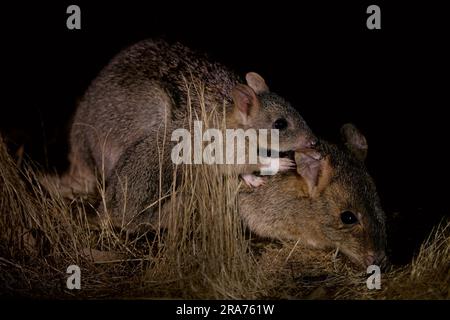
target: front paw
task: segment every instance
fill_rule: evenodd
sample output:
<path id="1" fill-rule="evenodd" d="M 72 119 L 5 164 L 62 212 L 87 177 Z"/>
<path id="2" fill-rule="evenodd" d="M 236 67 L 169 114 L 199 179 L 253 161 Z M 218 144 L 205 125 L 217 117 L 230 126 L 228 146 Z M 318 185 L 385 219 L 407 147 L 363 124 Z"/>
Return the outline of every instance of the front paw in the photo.
<path id="1" fill-rule="evenodd" d="M 265 158 L 260 162 L 264 163 L 260 166 L 260 171 L 262 175 L 273 175 L 279 172 L 287 171 L 296 168 L 296 165 L 294 161 L 288 158 Z"/>
<path id="2" fill-rule="evenodd" d="M 278 170 L 281 171 L 286 171 L 297 168 L 296 167 L 296 164 L 294 160 L 287 158 L 278 158 L 279 163 L 279 167 Z"/>
<path id="3" fill-rule="evenodd" d="M 266 179 L 262 177 L 256 176 L 252 174 L 242 174 L 241 177 L 247 186 L 251 188 L 251 187 L 256 188 L 265 184 L 266 183 Z"/>

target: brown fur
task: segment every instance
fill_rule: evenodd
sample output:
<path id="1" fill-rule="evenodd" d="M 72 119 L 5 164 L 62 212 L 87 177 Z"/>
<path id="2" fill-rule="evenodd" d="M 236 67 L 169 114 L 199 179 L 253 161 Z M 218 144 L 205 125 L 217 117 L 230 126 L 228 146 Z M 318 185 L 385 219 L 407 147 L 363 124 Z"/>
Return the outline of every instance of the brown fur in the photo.
<path id="1" fill-rule="evenodd" d="M 209 61 L 205 56 L 198 54 L 179 44 L 171 44 L 161 41 L 146 40 L 136 44 L 118 54 L 90 85 L 76 111 L 70 135 L 70 151 L 71 169 L 63 179 L 67 185 L 82 186 L 92 191 L 99 176 L 104 176 L 106 187 L 106 203 L 98 208 L 102 212 L 109 212 L 119 225 L 123 222 L 130 227 L 148 219 L 154 210 L 146 208 L 169 190 L 174 170 L 170 156 L 171 147 L 170 134 L 175 128 L 189 128 L 190 105 L 193 109 L 193 120 L 198 115 L 207 114 L 215 108 L 226 106 L 226 123 L 228 128 L 240 128 L 271 129 L 274 121 L 284 117 L 290 125 L 280 135 L 280 150 L 292 150 L 310 145 L 315 139 L 304 120 L 288 102 L 270 91 L 261 76 L 249 72 L 246 77 L 247 85 L 233 72 L 220 64 Z M 238 173 L 250 173 L 259 168 L 252 166 L 235 166 Z"/>
<path id="2" fill-rule="evenodd" d="M 385 230 L 385 217 L 373 182 L 361 160 L 361 152 L 353 153 L 358 146 L 352 144 L 351 140 L 346 140 L 348 150 L 342 149 L 322 141 L 316 150 L 297 152 L 296 160 L 303 159 L 301 153 L 307 154 L 311 152 L 320 154 L 321 158 L 316 160 L 320 168 L 315 178 L 307 174 L 303 176 L 305 169 L 302 164 L 297 162 L 298 172 L 292 172 L 276 175 L 269 180 L 267 184 L 256 189 L 240 194 L 240 213 L 250 230 L 261 236 L 280 239 L 297 240 L 305 245 L 317 248 L 338 248 L 358 264 L 367 265 L 384 262 L 385 256 L 384 252 L 386 239 Z M 346 225 L 341 221 L 340 216 L 343 211 L 353 211 L 358 218 L 358 222 L 352 225 Z M 361 135 L 359 141 L 364 137 L 352 126 L 352 135 Z M 307 179 L 317 179 L 312 184 L 313 188 L 308 184 Z"/>

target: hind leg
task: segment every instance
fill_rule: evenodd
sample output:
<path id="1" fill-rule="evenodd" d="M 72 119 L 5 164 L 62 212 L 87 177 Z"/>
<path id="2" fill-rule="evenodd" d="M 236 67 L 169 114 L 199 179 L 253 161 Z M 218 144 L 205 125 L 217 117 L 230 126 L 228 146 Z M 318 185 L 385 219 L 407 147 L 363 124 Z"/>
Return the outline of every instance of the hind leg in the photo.
<path id="1" fill-rule="evenodd" d="M 158 199 L 169 191 L 173 180 L 173 173 L 174 167 L 170 159 L 170 146 L 166 145 L 163 151 L 158 152 L 158 144 L 153 137 L 147 137 L 140 140 L 126 150 L 120 158 L 115 168 L 107 179 L 106 183 L 105 200 L 99 207 L 99 213 L 106 213 L 111 217 L 114 225 L 122 227 L 129 231 L 134 231 L 149 223 L 153 215 L 157 214 L 159 206 Z"/>

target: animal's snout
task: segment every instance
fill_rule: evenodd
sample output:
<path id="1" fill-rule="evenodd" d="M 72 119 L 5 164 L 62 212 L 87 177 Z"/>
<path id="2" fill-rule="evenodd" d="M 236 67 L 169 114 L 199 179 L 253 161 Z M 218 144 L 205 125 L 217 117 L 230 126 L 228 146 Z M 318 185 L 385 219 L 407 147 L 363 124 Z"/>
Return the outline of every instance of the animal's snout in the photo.
<path id="1" fill-rule="evenodd" d="M 312 148 L 317 145 L 318 141 L 318 140 L 315 136 L 309 135 L 305 135 L 307 136 L 301 136 L 299 140 L 299 141 L 298 149 L 308 149 Z"/>
<path id="2" fill-rule="evenodd" d="M 365 258 L 364 261 L 366 265 L 366 266 L 375 265 L 376 265 L 383 269 L 383 268 L 387 267 L 388 264 L 387 257 L 384 251 L 380 251 L 376 253 L 372 252 L 369 252 Z"/>

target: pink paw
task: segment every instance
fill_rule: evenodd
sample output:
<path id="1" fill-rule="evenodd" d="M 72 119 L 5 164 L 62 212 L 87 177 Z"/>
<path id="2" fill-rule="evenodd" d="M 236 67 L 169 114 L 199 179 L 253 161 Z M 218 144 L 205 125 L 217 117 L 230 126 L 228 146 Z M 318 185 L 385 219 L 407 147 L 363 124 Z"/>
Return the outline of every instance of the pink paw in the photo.
<path id="1" fill-rule="evenodd" d="M 262 177 L 256 176 L 252 174 L 244 174 L 240 176 L 243 178 L 241 179 L 243 179 L 247 186 L 256 188 L 266 183 L 266 179 Z"/>
<path id="2" fill-rule="evenodd" d="M 279 158 L 279 171 L 286 171 L 297 168 L 296 167 L 296 162 L 288 158 Z"/>
<path id="3" fill-rule="evenodd" d="M 294 161 L 288 158 L 267 158 L 266 157 L 265 162 L 262 166 L 261 164 L 260 170 L 262 175 L 273 175 L 279 172 L 287 171 L 296 168 L 296 165 Z"/>

